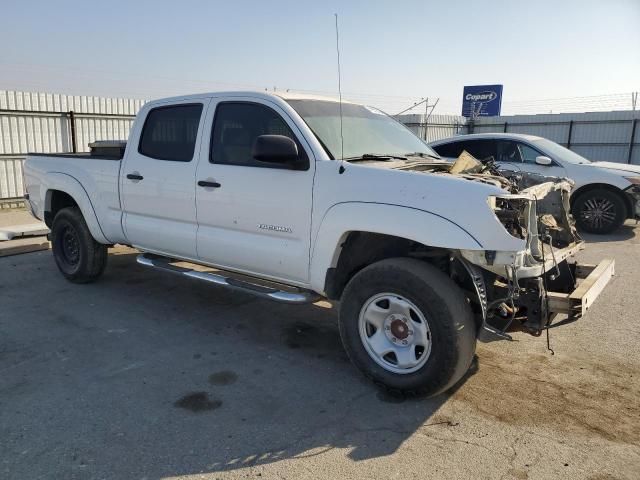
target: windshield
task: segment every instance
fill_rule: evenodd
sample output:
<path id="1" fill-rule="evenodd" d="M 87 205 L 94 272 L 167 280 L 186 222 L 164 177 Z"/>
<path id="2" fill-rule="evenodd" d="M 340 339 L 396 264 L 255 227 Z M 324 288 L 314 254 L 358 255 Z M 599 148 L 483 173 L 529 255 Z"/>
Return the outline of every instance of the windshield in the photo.
<path id="1" fill-rule="evenodd" d="M 384 113 L 372 107 L 344 103 L 342 107 L 343 119 L 344 159 L 357 158 L 366 155 L 392 155 L 403 156 L 409 154 L 418 155 L 422 154 L 439 158 L 435 152 L 403 125 L 394 120 Z M 337 159 L 341 158 L 340 111 L 339 102 L 316 100 L 287 100 L 303 119 L 333 157 Z"/>
<path id="2" fill-rule="evenodd" d="M 534 146 L 537 146 L 548 153 L 553 158 L 573 164 L 582 164 L 591 163 L 590 161 L 578 154 L 552 141 L 545 139 L 538 139 L 531 142 Z"/>

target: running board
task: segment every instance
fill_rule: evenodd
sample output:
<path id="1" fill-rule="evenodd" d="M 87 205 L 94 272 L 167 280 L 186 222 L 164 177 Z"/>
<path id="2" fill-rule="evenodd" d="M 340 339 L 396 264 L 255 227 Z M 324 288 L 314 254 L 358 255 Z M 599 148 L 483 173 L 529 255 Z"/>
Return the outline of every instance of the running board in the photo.
<path id="1" fill-rule="evenodd" d="M 231 277 L 209 272 L 203 272 L 187 268 L 174 265 L 170 262 L 179 261 L 168 258 L 150 254 L 139 254 L 136 259 L 137 263 L 164 271 L 181 275 L 186 277 L 195 279 L 241 291 L 247 292 L 261 297 L 280 302 L 291 304 L 301 304 L 312 303 L 319 300 L 321 296 L 310 290 L 297 289 L 291 292 L 257 284 Z"/>

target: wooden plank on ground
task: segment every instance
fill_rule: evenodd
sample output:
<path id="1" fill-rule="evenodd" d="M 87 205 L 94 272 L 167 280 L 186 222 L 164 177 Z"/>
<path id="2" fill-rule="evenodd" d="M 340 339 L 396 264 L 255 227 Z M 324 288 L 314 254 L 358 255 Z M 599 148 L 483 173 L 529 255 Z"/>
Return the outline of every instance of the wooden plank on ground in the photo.
<path id="1" fill-rule="evenodd" d="M 36 222 L 34 223 L 1 227 L 0 230 L 0 241 L 6 241 L 21 237 L 32 236 L 41 236 L 49 234 L 49 230 L 43 222 Z"/>
<path id="2" fill-rule="evenodd" d="M 34 238 L 25 238 L 1 242 L 0 243 L 0 257 L 23 254 L 38 251 L 50 249 L 50 242 L 44 237 L 36 237 Z"/>

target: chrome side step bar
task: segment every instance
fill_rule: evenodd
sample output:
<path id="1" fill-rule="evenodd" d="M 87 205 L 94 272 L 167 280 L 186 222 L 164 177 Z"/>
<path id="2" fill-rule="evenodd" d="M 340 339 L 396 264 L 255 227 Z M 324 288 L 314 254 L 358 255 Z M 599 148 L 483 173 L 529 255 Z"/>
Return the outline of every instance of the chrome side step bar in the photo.
<path id="1" fill-rule="evenodd" d="M 291 304 L 301 304 L 312 303 L 319 300 L 321 296 L 312 291 L 300 289 L 291 292 L 254 283 L 210 272 L 202 272 L 187 268 L 174 265 L 170 262 L 177 261 L 175 260 L 151 254 L 139 254 L 136 259 L 137 263 L 164 271 L 203 281 L 241 291 L 247 292 L 265 298 L 280 302 Z"/>

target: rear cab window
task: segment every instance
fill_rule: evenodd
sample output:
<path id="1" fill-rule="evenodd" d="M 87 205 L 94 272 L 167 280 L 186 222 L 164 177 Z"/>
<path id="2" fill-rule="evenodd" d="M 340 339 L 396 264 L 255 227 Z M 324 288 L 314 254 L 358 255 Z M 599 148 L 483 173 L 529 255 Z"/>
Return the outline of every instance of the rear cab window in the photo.
<path id="1" fill-rule="evenodd" d="M 138 152 L 144 156 L 160 160 L 189 162 L 193 159 L 200 120 L 204 104 L 198 103 L 193 104 L 182 104 L 153 108 L 147 115 L 142 131 L 138 148 Z"/>

